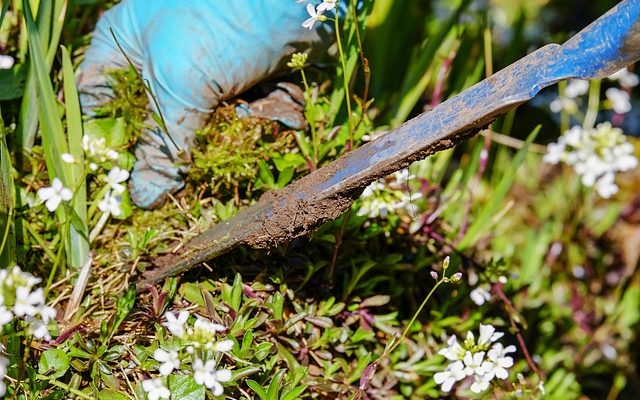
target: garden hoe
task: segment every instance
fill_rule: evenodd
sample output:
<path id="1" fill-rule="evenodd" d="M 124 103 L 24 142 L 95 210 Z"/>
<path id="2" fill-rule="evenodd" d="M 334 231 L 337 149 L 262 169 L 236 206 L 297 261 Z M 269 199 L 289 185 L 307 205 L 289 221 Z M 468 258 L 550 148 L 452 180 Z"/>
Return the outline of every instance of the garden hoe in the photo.
<path id="1" fill-rule="evenodd" d="M 264 194 L 256 204 L 241 211 L 236 216 L 218 224 L 194 238 L 174 254 L 166 255 L 155 260 L 155 265 L 138 284 L 139 288 L 186 271 L 195 266 L 239 246 L 245 245 L 256 248 L 271 248 L 308 233 L 324 222 L 338 218 L 360 195 L 369 184 L 441 150 L 449 148 L 474 135 L 498 117 L 535 96 L 540 90 L 565 79 L 596 79 L 606 77 L 640 59 L 640 0 L 624 0 L 562 45 L 550 44 L 543 47 L 461 93 L 378 138 L 362 146 L 280 190 Z"/>

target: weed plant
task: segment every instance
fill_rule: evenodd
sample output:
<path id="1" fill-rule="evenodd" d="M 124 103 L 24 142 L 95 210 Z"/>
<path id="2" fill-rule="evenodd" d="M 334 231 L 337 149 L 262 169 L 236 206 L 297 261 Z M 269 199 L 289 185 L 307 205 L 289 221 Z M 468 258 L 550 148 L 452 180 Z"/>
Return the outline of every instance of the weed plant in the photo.
<path id="1" fill-rule="evenodd" d="M 362 8 L 346 0 L 347 15 L 340 19 L 328 9 L 317 22 L 336 27 L 338 59 L 334 68 L 311 66 L 303 52 L 293 56 L 290 79 L 304 87 L 306 130 L 290 130 L 272 121 L 236 116 L 237 98 L 216 110 L 207 126 L 199 132 L 186 187 L 158 209 L 142 210 L 130 205 L 126 181 L 134 160 L 132 149 L 149 115 L 146 87 L 134 70 L 113 71 L 114 100 L 91 115 L 82 117 L 73 75 L 98 14 L 113 2 L 42 0 L 2 2 L 0 49 L 16 63 L 0 72 L 0 343 L 0 392 L 9 399 L 259 399 L 263 400 L 477 398 L 630 399 L 639 397 L 638 354 L 640 314 L 639 236 L 640 206 L 635 140 L 620 133 L 633 133 L 634 109 L 623 112 L 636 98 L 631 70 L 602 81 L 565 83 L 542 93 L 537 100 L 497 120 L 479 136 L 372 184 L 348 212 L 308 236 L 271 250 L 239 248 L 178 277 L 136 291 L 135 283 L 157 258 L 175 252 L 197 234 L 255 202 L 266 191 L 278 189 L 468 87 L 544 43 L 565 40 L 571 33 L 563 1 L 365 1 Z M 595 177 L 581 166 L 616 154 Z M 595 1 L 584 12 L 595 18 L 615 2 Z"/>

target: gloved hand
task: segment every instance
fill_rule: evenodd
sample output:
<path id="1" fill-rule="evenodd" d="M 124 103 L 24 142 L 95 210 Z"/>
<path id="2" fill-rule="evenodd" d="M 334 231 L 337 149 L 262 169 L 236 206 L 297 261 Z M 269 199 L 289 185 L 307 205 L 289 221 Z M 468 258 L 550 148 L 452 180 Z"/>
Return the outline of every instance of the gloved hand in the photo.
<path id="1" fill-rule="evenodd" d="M 166 127 L 177 148 L 168 136 L 153 123 L 154 128 L 143 132 L 135 151 L 136 161 L 131 175 L 130 188 L 133 201 L 140 207 L 150 208 L 163 201 L 168 193 L 179 190 L 183 185 L 182 177 L 188 167 L 190 148 L 194 143 L 195 131 L 203 126 L 212 110 L 221 101 L 235 96 L 257 83 L 282 71 L 294 52 L 311 51 L 310 60 L 322 58 L 333 41 L 332 23 L 316 23 L 313 30 L 305 29 L 301 25 L 309 16 L 304 4 L 298 4 L 293 0 L 207 0 L 187 1 L 165 0 L 125 0 L 109 10 L 100 18 L 78 76 L 78 84 L 82 106 L 85 114 L 114 97 L 104 73 L 110 70 L 128 67 L 128 63 L 115 43 L 109 29 L 113 30 L 118 41 L 131 61 L 149 83 L 166 123 Z M 264 103 L 247 107 L 245 113 L 260 115 L 260 110 L 274 101 L 288 101 L 284 95 L 291 94 L 291 88 L 281 87 L 278 92 L 266 99 Z M 292 123 L 300 123 L 299 118 L 291 117 Z"/>

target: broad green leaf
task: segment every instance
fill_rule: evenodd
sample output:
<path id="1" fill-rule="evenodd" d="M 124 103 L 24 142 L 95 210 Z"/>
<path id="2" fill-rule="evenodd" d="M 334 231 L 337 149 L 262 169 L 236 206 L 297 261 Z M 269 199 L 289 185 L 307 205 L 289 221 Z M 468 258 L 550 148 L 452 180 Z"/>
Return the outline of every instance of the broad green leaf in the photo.
<path id="1" fill-rule="evenodd" d="M 38 373 L 53 378 L 58 378 L 64 375 L 69 368 L 69 357 L 63 350 L 57 349 L 49 349 L 42 353 L 38 365 Z"/>
<path id="2" fill-rule="evenodd" d="M 205 387 L 196 383 L 192 376 L 184 375 L 169 375 L 169 388 L 171 392 L 171 399 L 190 400 L 205 400 L 206 391 Z"/>
<path id="3" fill-rule="evenodd" d="M 247 384 L 261 400 L 267 400 L 267 393 L 265 389 L 259 384 L 255 381 L 251 380 L 247 380 L 246 382 Z"/>

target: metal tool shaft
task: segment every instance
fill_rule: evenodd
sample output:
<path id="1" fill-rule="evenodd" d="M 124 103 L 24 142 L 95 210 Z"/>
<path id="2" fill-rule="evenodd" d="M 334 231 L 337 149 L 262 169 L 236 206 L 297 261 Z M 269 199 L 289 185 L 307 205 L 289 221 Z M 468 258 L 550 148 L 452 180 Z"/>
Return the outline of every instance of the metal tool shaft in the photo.
<path id="1" fill-rule="evenodd" d="M 497 117 L 535 96 L 540 90 L 561 80 L 572 78 L 590 79 L 603 78 L 640 59 L 640 0 L 625 0 L 562 45 L 552 44 L 543 47 L 429 111 L 420 115 L 381 137 L 360 147 L 278 191 L 265 194 L 256 204 L 238 213 L 235 217 L 216 225 L 193 239 L 177 254 L 156 259 L 157 270 L 151 272 L 139 285 L 152 284 L 166 277 L 178 274 L 240 245 L 262 248 L 273 247 L 308 233 L 321 224 L 340 216 L 362 192 L 373 181 L 403 168 L 438 151 L 449 148 L 474 135 Z"/>

